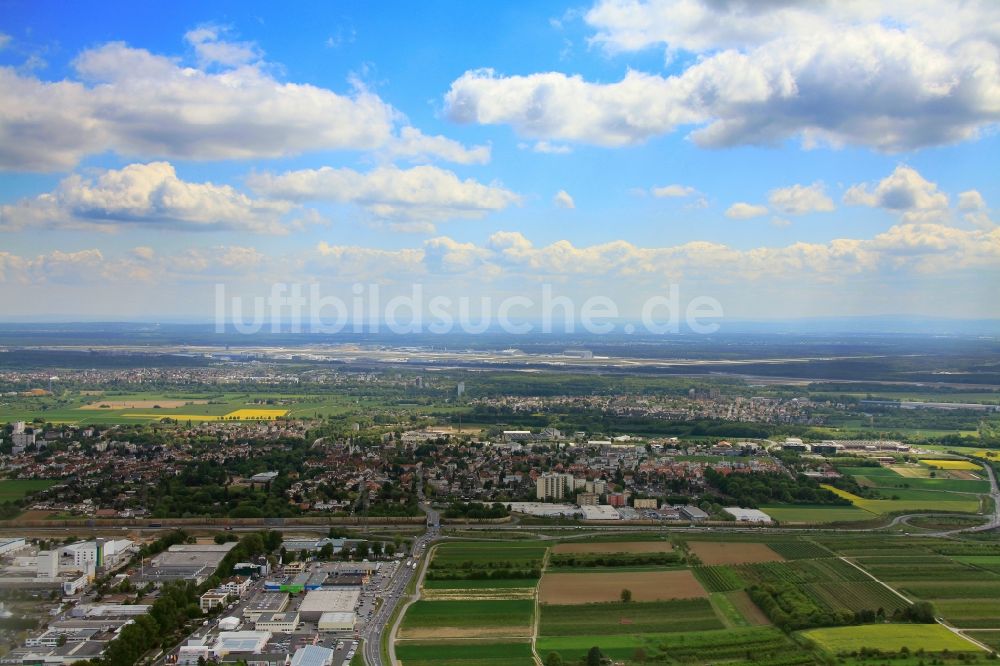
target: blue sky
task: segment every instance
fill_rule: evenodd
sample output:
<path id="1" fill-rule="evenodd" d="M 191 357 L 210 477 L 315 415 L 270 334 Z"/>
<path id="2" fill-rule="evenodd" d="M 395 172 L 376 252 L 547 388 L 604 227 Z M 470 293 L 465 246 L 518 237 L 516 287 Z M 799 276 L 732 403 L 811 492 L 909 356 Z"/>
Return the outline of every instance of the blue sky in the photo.
<path id="1" fill-rule="evenodd" d="M 0 308 L 10 316 L 136 318 L 212 316 L 211 286 L 219 282 L 244 295 L 263 293 L 273 281 L 316 283 L 341 294 L 360 281 L 404 293 L 414 281 L 447 296 L 528 294 L 546 282 L 573 298 L 605 293 L 620 300 L 624 316 L 670 285 L 719 300 L 729 316 L 745 318 L 900 314 L 999 318 L 1000 233 L 997 229 L 1000 81 L 1000 10 L 994 2 L 776 3 L 599 0 L 588 3 L 319 3 L 303 7 L 263 3 L 0 3 Z"/>

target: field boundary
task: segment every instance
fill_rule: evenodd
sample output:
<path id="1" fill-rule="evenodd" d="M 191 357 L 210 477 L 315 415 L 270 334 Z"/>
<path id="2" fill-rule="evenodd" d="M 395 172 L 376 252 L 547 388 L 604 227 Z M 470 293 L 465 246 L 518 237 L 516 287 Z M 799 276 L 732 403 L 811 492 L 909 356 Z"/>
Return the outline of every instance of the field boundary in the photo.
<path id="1" fill-rule="evenodd" d="M 537 641 L 540 623 L 540 612 L 539 589 L 542 577 L 544 577 L 552 549 L 551 547 L 547 547 L 543 556 L 541 570 L 541 574 L 534 588 L 534 605 L 531 644 L 532 655 L 535 662 L 536 666 L 543 666 L 543 662 L 537 649 Z"/>

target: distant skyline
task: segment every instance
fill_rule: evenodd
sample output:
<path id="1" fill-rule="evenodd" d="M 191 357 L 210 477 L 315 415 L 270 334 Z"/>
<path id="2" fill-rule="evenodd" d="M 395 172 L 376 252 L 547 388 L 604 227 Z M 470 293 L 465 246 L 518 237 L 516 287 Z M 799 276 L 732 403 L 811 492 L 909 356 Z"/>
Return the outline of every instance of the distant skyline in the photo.
<path id="1" fill-rule="evenodd" d="M 637 317 L 644 301 L 678 287 L 683 301 L 710 296 L 735 320 L 901 315 L 973 319 L 1000 318 L 1000 3 L 929 1 L 750 2 L 745 0 L 603 0 L 575 3 L 329 3 L 297 6 L 260 2 L 98 3 L 0 2 L 0 320 L 212 320 L 216 284 L 245 297 L 267 294 L 273 283 L 316 283 L 347 300 L 356 285 L 378 285 L 386 298 L 409 292 L 416 281 L 428 295 L 473 299 L 539 295 L 542 285 L 579 302 L 598 294 L 614 299 L 623 318 Z"/>

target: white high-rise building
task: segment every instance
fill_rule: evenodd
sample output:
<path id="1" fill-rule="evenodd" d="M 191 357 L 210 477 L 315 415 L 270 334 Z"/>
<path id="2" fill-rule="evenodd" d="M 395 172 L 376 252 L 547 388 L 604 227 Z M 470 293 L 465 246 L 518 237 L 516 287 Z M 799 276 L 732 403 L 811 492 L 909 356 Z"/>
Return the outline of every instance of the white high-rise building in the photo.
<path id="1" fill-rule="evenodd" d="M 536 481 L 536 497 L 541 500 L 550 499 L 563 499 L 566 495 L 567 490 L 572 490 L 574 487 L 574 477 L 570 474 L 556 474 L 544 474 L 538 477 Z"/>

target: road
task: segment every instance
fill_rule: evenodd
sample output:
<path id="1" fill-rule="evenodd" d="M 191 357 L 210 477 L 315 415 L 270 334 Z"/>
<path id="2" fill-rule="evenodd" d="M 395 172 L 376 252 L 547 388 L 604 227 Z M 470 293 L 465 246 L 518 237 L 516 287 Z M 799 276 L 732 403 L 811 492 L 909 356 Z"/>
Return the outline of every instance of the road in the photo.
<path id="1" fill-rule="evenodd" d="M 998 481 L 996 473 L 989 462 L 969 458 L 978 464 L 982 464 L 988 475 L 991 485 L 990 497 L 992 498 L 994 511 L 991 519 L 988 523 L 966 530 L 972 532 L 979 532 L 993 529 L 1000 528 L 1000 485 Z"/>
<path id="2" fill-rule="evenodd" d="M 427 515 L 427 531 L 415 540 L 409 558 L 402 560 L 389 582 L 383 588 L 382 597 L 383 601 L 381 606 L 365 624 L 360 636 L 364 639 L 363 655 L 366 666 L 394 666 L 394 651 L 391 646 L 389 663 L 382 659 L 381 646 L 388 631 L 390 641 L 393 628 L 389 623 L 397 606 L 405 596 L 406 589 L 414 575 L 423 570 L 419 563 L 429 544 L 438 537 L 440 518 L 438 513 L 426 501 L 421 501 L 420 507 Z M 418 496 L 423 500 L 422 491 L 418 491 Z M 407 565 L 411 560 L 415 566 Z"/>

